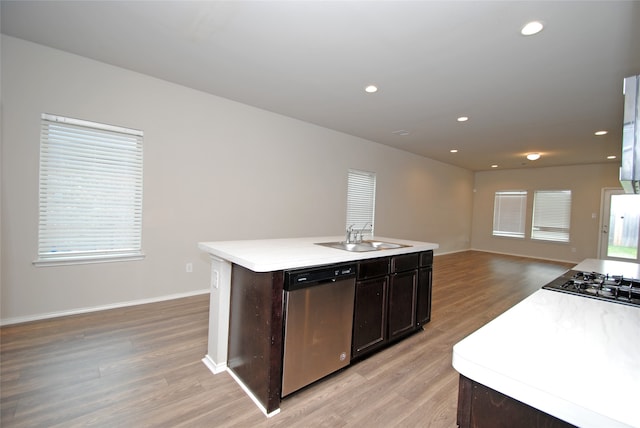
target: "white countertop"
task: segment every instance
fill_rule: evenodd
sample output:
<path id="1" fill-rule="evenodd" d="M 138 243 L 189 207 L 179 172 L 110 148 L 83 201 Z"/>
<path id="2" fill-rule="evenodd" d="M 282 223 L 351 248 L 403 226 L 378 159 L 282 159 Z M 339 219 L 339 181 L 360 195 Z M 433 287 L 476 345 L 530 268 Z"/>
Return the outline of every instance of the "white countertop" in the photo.
<path id="1" fill-rule="evenodd" d="M 632 279 L 640 279 L 640 264 L 627 262 L 596 259 L 586 259 L 574 267 L 573 270 L 587 272 L 594 272 L 602 274 L 615 275 L 621 275 L 625 278 Z"/>
<path id="2" fill-rule="evenodd" d="M 437 249 L 439 244 L 380 237 L 375 236 L 375 240 L 401 244 L 410 246 L 403 248 L 363 252 L 353 252 L 316 245 L 315 243 L 344 241 L 344 236 L 330 236 L 328 237 L 318 237 L 283 239 L 249 240 L 202 242 L 198 244 L 200 249 L 214 256 L 245 267 L 256 272 L 266 272 L 358 260 L 424 251 Z"/>
<path id="3" fill-rule="evenodd" d="M 458 372 L 471 379 L 579 427 L 640 427 L 640 308 L 542 289 L 532 295 L 455 345 L 453 349 L 453 366 Z M 587 267 L 597 263 L 585 261 Z"/>

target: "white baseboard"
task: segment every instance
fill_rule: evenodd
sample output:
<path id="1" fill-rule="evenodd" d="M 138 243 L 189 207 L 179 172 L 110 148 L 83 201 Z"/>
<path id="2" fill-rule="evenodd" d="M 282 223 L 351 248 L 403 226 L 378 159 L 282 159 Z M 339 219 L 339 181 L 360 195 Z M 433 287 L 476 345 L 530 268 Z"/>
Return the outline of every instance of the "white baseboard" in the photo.
<path id="1" fill-rule="evenodd" d="M 267 418 L 269 418 L 276 415 L 280 412 L 280 408 L 279 408 L 269 413 L 268 414 L 266 409 L 253 393 L 242 381 L 232 370 L 227 367 L 226 371 L 230 374 L 230 375 L 240 386 L 245 392 L 252 400 Z"/>
<path id="2" fill-rule="evenodd" d="M 20 317 L 16 317 L 0 319 L 0 326 L 15 324 L 46 319 L 55 318 L 65 316 L 81 314 L 106 310 L 120 308 L 164 301 L 200 295 L 210 293 L 210 288 L 190 292 L 168 295 L 145 299 L 122 302 L 106 305 L 74 309 L 70 310 L 46 313 Z"/>
<path id="3" fill-rule="evenodd" d="M 471 250 L 470 248 L 466 248 L 464 249 L 453 250 L 451 251 L 440 252 L 436 253 L 434 250 L 434 257 L 444 255 L 454 254 L 457 253 L 469 251 Z"/>
<path id="4" fill-rule="evenodd" d="M 226 371 L 227 367 L 226 363 L 217 363 L 207 354 L 202 360 L 202 361 L 213 374 L 218 374 L 222 372 Z"/>
<path id="5" fill-rule="evenodd" d="M 558 262 L 565 263 L 572 263 L 577 265 L 579 262 L 574 261 L 570 260 L 556 259 L 545 257 L 534 256 L 526 254 L 513 253 L 501 252 L 483 249 L 475 248 L 470 248 L 469 251 L 475 251 L 503 255 L 519 257 L 528 258 L 544 261 Z"/>

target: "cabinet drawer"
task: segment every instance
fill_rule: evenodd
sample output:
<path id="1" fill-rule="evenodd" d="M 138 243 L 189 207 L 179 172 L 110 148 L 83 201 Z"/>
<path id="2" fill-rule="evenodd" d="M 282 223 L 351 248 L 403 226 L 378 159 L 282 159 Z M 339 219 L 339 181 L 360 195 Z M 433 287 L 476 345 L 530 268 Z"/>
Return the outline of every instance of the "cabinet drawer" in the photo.
<path id="1" fill-rule="evenodd" d="M 363 260 L 358 263 L 357 274 L 357 279 L 360 280 L 377 277 L 389 274 L 389 257 L 385 257 L 383 258 L 379 258 L 368 260 Z"/>
<path id="2" fill-rule="evenodd" d="M 420 267 L 427 267 L 432 265 L 433 263 L 433 252 L 434 251 L 431 250 L 420 253 Z"/>
<path id="3" fill-rule="evenodd" d="M 391 272 L 393 273 L 406 271 L 415 269 L 418 267 L 419 259 L 419 253 L 413 253 L 411 254 L 401 255 L 397 256 L 393 256 L 391 260 Z"/>

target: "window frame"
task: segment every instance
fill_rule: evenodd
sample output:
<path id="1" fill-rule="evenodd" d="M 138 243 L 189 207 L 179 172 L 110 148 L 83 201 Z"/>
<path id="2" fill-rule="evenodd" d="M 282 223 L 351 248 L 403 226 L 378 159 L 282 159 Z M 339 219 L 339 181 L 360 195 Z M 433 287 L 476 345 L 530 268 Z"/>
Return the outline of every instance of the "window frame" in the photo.
<path id="1" fill-rule="evenodd" d="M 374 236 L 375 218 L 376 173 L 354 169 L 349 169 L 347 181 L 347 202 L 346 225 L 347 230 L 351 227 L 356 231 L 363 231 L 362 236 L 371 238 Z"/>
<path id="2" fill-rule="evenodd" d="M 527 203 L 528 193 L 526 190 L 503 190 L 494 192 L 494 208 L 493 215 L 492 236 L 505 238 L 522 239 L 526 238 Z M 506 203 L 508 197 L 518 197 L 519 212 L 515 210 L 510 210 L 503 212 L 502 207 L 509 208 L 503 204 L 503 198 Z M 519 223 L 519 231 L 511 230 L 496 231 L 496 223 L 501 224 L 509 223 L 514 224 Z M 515 217 L 519 215 L 519 221 L 512 221 L 501 222 L 500 217 Z"/>
<path id="3" fill-rule="evenodd" d="M 567 243 L 571 243 L 571 220 L 572 198 L 572 191 L 567 189 L 562 190 L 538 190 L 534 191 L 531 228 L 531 240 L 548 242 Z M 537 195 L 546 195 L 556 196 L 556 201 L 546 200 L 540 200 Z M 542 224 L 536 222 L 536 214 L 541 215 L 544 213 L 546 221 Z M 556 214 L 555 218 L 550 218 L 549 211 Z M 549 230 L 540 230 L 540 228 L 544 228 Z M 562 199 L 564 196 L 564 200 L 557 200 L 558 198 Z M 558 218 L 559 215 L 564 218 Z M 544 203 L 543 207 L 539 206 Z"/>
<path id="4" fill-rule="evenodd" d="M 139 260 L 145 257 L 142 247 L 143 131 L 44 113 L 41 117 L 39 178 L 37 256 L 34 265 L 43 266 L 109 262 L 129 260 Z"/>

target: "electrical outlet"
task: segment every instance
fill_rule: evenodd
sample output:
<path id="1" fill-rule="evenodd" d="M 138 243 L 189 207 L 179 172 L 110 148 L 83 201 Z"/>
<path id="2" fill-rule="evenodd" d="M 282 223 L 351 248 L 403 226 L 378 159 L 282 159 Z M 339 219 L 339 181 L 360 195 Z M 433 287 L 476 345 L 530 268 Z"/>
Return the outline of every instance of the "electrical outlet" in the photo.
<path id="1" fill-rule="evenodd" d="M 211 287 L 217 289 L 219 286 L 219 272 L 216 270 L 212 270 L 211 275 Z"/>
<path id="2" fill-rule="evenodd" d="M 190 262 L 186 264 L 186 272 L 188 273 L 192 273 L 193 271 L 193 264 Z"/>

